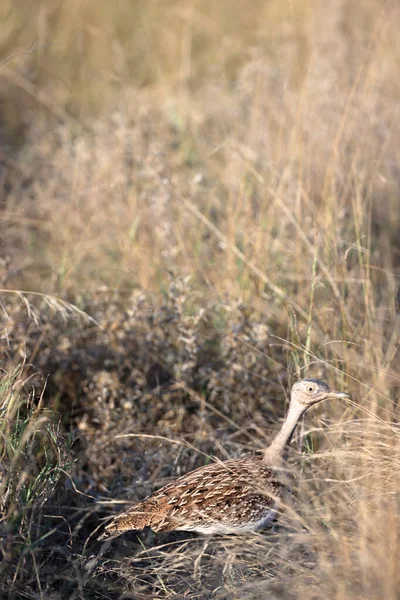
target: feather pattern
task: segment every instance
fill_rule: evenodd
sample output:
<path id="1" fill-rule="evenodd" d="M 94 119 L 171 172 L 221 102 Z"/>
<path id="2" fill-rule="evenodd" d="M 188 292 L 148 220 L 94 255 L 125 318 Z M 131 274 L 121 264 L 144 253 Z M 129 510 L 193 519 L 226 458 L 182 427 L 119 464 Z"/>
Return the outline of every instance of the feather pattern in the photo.
<path id="1" fill-rule="evenodd" d="M 259 528 L 275 517 L 277 504 L 283 493 L 284 485 L 274 475 L 272 470 L 264 465 L 261 456 L 250 456 L 203 466 L 165 486 L 143 501 L 132 506 L 129 511 L 116 517 L 111 524 L 107 526 L 104 538 L 114 537 L 127 530 L 141 529 L 149 525 L 155 532 L 178 530 L 227 533 L 242 530 L 250 530 Z"/>

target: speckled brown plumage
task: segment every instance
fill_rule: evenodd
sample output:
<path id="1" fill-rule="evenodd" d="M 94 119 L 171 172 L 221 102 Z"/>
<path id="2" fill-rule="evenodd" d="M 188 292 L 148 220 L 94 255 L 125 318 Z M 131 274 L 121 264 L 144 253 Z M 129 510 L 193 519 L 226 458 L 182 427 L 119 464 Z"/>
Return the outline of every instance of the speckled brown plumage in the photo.
<path id="1" fill-rule="evenodd" d="M 283 486 L 278 479 L 274 479 L 272 470 L 264 465 L 261 455 L 213 463 L 199 468 L 183 476 L 159 490 L 143 501 L 133 506 L 128 512 L 117 517 L 107 527 L 104 537 L 113 537 L 129 529 L 142 529 L 147 526 L 158 532 L 180 529 L 185 530 L 194 530 L 206 533 L 218 533 L 251 530 L 264 525 L 275 517 L 277 500 L 282 496 Z"/>
<path id="2" fill-rule="evenodd" d="M 309 407 L 327 398 L 348 398 L 346 393 L 332 391 L 323 381 L 307 379 L 293 385 L 289 410 L 281 429 L 268 448 L 258 455 L 209 464 L 194 470 L 162 488 L 141 502 L 134 505 L 125 513 L 115 517 L 106 527 L 99 539 L 113 538 L 128 530 L 139 530 L 148 526 L 157 532 L 176 530 L 195 531 L 208 534 L 229 533 L 237 533 L 257 530 L 272 522 L 275 518 L 287 479 L 282 468 L 284 450 L 291 438 L 299 419 Z"/>

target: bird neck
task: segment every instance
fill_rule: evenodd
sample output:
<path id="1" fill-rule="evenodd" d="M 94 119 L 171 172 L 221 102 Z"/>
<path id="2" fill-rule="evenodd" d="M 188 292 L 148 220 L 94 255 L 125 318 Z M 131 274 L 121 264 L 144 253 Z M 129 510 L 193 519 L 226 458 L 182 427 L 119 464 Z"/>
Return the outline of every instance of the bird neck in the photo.
<path id="1" fill-rule="evenodd" d="M 278 465 L 283 461 L 285 449 L 290 442 L 299 420 L 306 410 L 306 407 L 296 402 L 291 402 L 287 415 L 281 429 L 273 440 L 271 444 L 264 452 L 263 462 L 272 466 Z"/>

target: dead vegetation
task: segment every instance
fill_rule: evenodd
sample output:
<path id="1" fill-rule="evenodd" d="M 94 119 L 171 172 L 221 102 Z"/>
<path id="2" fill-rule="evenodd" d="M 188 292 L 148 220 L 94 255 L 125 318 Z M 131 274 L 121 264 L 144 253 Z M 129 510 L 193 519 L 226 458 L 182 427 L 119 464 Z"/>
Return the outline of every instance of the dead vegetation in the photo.
<path id="1" fill-rule="evenodd" d="M 314 3 L 257 2 L 251 11 L 244 3 L 182 1 L 119 4 L 111 10 L 109 2 L 59 3 L 40 0 L 31 14 L 17 3 L 4 3 L 0 94 L 4 110 L 0 133 L 1 220 L 0 271 L 1 356 L 0 407 L 0 582 L 2 598 L 61 598 L 320 599 L 399 598 L 400 484 L 398 341 L 400 325 L 396 304 L 399 262 L 398 81 L 400 51 L 396 26 L 399 17 L 397 4 L 334 2 L 322 9 Z M 190 534 L 128 534 L 109 545 L 95 542 L 103 520 L 179 475 L 216 457 L 227 458 L 266 445 L 284 412 L 289 384 L 302 375 L 317 376 L 352 394 L 353 403 L 324 405 L 307 418 L 292 447 L 291 463 L 297 478 L 292 499 L 276 530 L 244 538 L 228 536 L 206 541 Z"/>

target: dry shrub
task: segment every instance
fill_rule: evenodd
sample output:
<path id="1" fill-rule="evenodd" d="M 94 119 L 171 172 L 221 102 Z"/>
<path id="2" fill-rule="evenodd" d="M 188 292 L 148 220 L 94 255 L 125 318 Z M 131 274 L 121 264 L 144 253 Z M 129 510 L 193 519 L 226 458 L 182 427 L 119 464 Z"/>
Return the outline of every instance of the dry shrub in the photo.
<path id="1" fill-rule="evenodd" d="M 48 376 L 45 398 L 52 398 L 52 408 L 66 414 L 66 423 L 71 416 L 80 432 L 80 445 L 86 440 L 85 458 L 90 479 L 112 478 L 122 467 L 113 459 L 116 448 L 137 446 L 138 441 L 114 441 L 113 436 L 131 431 L 146 434 L 158 434 L 167 438 L 185 435 L 195 446 L 204 444 L 207 451 L 212 448 L 213 431 L 225 418 L 226 442 L 234 429 L 238 444 L 248 440 L 249 431 L 237 435 L 235 421 L 250 419 L 252 431 L 259 433 L 266 420 L 275 414 L 276 404 L 271 398 L 276 391 L 283 389 L 285 377 L 282 352 L 279 348 L 269 351 L 268 327 L 244 304 L 210 303 L 208 307 L 199 307 L 199 300 L 186 279 L 172 279 L 162 298 L 141 292 L 135 293 L 129 298 L 103 293 L 89 306 L 93 320 L 86 323 L 78 315 L 75 325 L 71 318 L 65 321 L 59 315 L 42 308 L 37 324 L 31 323 L 25 304 L 14 299 L 4 307 L 8 313 L 7 332 L 8 346 L 4 349 L 11 362 L 14 355 L 24 353 L 37 374 L 30 380 L 38 386 L 42 385 L 40 374 Z M 126 464 L 126 477 L 130 478 L 132 465 Z M 109 452 L 99 452 L 100 448 L 109 448 Z"/>
<path id="2" fill-rule="evenodd" d="M 44 560 L 35 579 L 20 576 L 34 591 L 38 579 L 54 591 L 62 584 L 69 595 L 77 577 L 80 585 L 78 597 L 108 589 L 112 598 L 124 593 L 139 598 L 151 593 L 156 597 L 188 594 L 193 597 L 256 598 L 266 595 L 301 598 L 306 590 L 317 598 L 322 589 L 330 598 L 396 597 L 398 586 L 395 551 L 398 540 L 398 505 L 399 429 L 394 421 L 398 406 L 388 386 L 388 367 L 382 363 L 359 385 L 371 390 L 359 404 L 355 386 L 340 380 L 341 364 L 347 364 L 348 376 L 366 354 L 362 341 L 321 345 L 324 354 L 309 351 L 296 328 L 291 333 L 292 340 L 276 345 L 280 338 L 268 331 L 260 316 L 243 304 L 199 306 L 199 297 L 184 279 L 173 279 L 162 298 L 137 292 L 128 299 L 103 295 L 89 307 L 99 326 L 81 319 L 64 321 L 44 307 L 37 307 L 37 321 L 33 325 L 25 303 L 11 301 L 5 307 L 9 318 L 7 328 L 9 361 L 23 346 L 37 375 L 29 380 L 40 387 L 40 372 L 50 375 L 42 401 L 61 413 L 65 428 L 73 422 L 76 440 L 70 453 L 74 460 L 72 478 L 62 493 L 51 491 L 52 517 L 62 517 L 64 526 L 50 529 L 47 542 L 37 542 L 42 552 L 56 544 L 58 569 L 51 574 Z M 291 453 L 291 465 L 297 477 L 291 500 L 275 532 L 242 538 L 229 536 L 213 539 L 206 548 L 203 539 L 182 533 L 156 536 L 150 532 L 124 535 L 109 547 L 94 542 L 102 517 L 125 506 L 123 501 L 139 500 L 156 488 L 216 455 L 222 458 L 258 448 L 272 436 L 265 425 L 285 409 L 275 403 L 287 386 L 287 351 L 290 347 L 292 373 L 306 356 L 311 373 L 330 380 L 334 386 L 352 387 L 354 403 L 344 405 L 324 405 L 310 417 L 311 429 L 301 431 L 296 444 L 303 442 L 303 454 Z M 41 512 L 41 527 L 46 527 L 46 513 Z M 74 543 L 66 550 L 68 531 Z M 378 519 L 381 524 L 379 535 L 374 530 Z M 109 503 L 110 495 L 121 499 Z"/>

